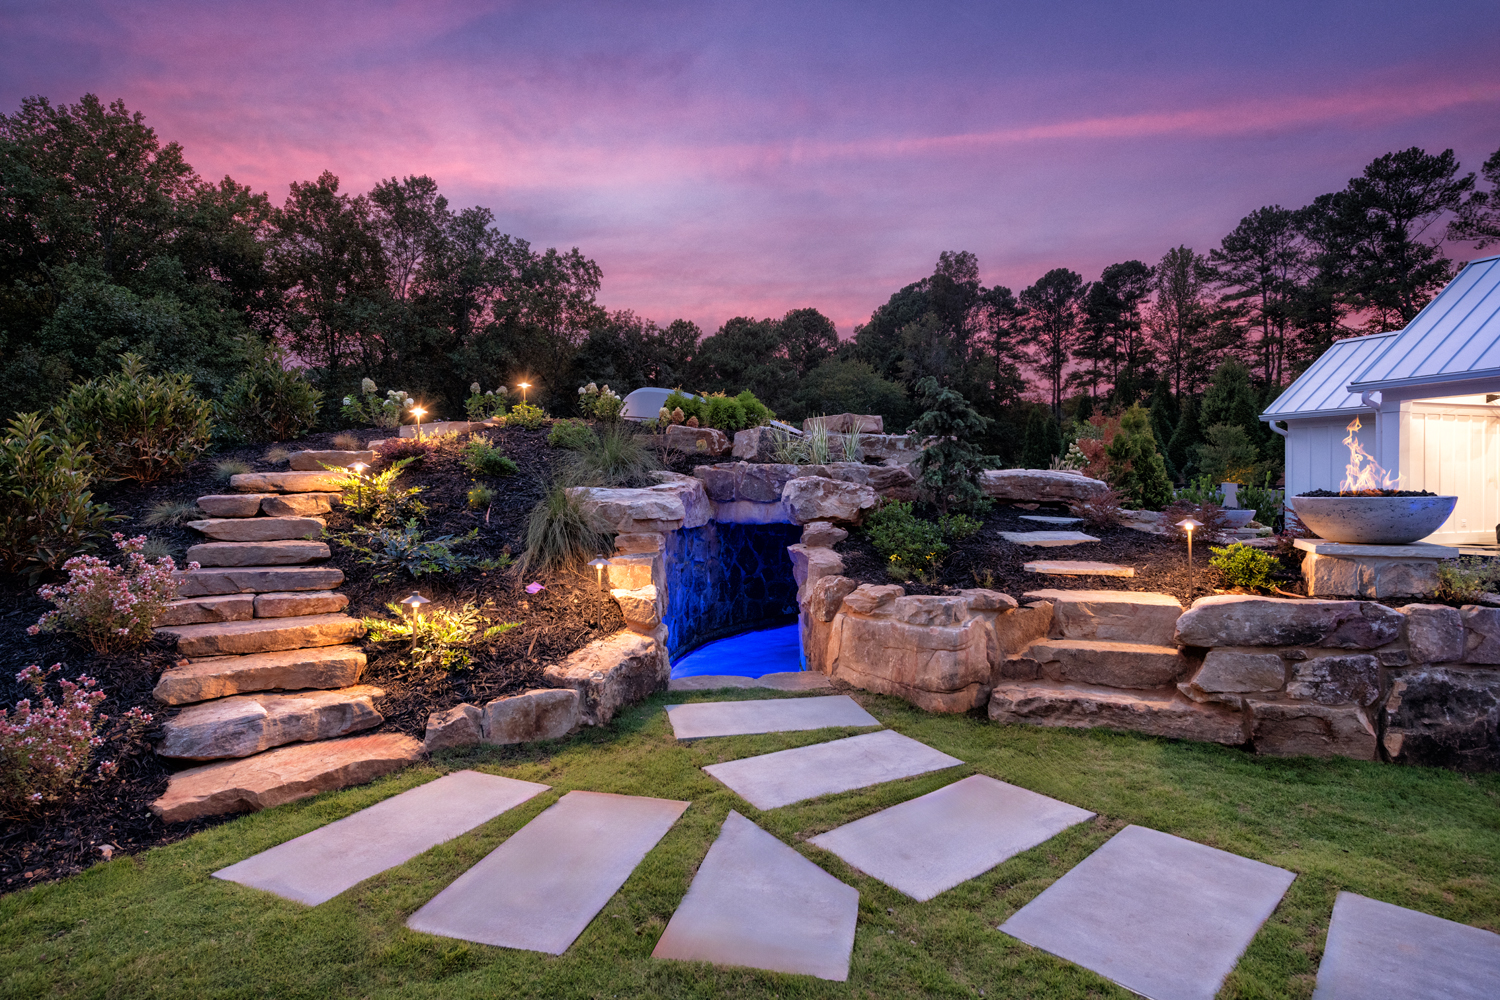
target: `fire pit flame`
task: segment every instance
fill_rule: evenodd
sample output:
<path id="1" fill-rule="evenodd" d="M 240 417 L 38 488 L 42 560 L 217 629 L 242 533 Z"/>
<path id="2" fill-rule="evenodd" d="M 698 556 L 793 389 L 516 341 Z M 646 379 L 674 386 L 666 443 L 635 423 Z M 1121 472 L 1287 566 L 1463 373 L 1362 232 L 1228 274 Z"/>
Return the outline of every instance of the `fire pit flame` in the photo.
<path id="1" fill-rule="evenodd" d="M 1341 442 L 1348 447 L 1350 455 L 1346 470 L 1346 475 L 1339 488 L 1340 495 L 1371 496 L 1381 495 L 1383 491 L 1399 489 L 1400 476 L 1390 476 L 1382 466 L 1373 459 L 1358 440 L 1357 433 L 1362 427 L 1359 417 L 1355 417 L 1346 429 L 1349 433 Z"/>

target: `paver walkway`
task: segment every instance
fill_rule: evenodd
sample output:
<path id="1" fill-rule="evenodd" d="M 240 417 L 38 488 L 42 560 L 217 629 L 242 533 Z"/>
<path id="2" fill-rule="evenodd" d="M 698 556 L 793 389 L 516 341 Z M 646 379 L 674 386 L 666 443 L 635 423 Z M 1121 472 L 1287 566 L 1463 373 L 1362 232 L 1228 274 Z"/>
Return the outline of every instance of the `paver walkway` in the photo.
<path id="1" fill-rule="evenodd" d="M 720 702 L 702 702 L 665 706 L 677 740 L 684 739 L 843 727 L 879 726 L 879 722 L 846 694 L 796 699 L 774 699 Z"/>
<path id="2" fill-rule="evenodd" d="M 1337 897 L 1313 996 L 1314 1000 L 1370 1000 L 1377 997 L 1398 997 L 1404 1000 L 1491 1000 L 1500 995 L 1500 935 L 1343 891 Z"/>
<path id="3" fill-rule="evenodd" d="M 822 795 L 842 792 L 958 765 L 964 762 L 910 738 L 887 730 L 708 766 L 703 769 L 757 808 L 766 810 Z"/>

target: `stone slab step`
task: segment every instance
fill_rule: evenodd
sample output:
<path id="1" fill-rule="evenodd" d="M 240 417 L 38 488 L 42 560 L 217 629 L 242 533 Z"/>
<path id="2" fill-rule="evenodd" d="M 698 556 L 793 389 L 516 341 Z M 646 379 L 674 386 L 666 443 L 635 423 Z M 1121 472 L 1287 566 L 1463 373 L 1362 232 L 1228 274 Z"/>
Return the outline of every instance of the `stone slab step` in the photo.
<path id="1" fill-rule="evenodd" d="M 1157 689 L 1173 685 L 1191 669 L 1193 664 L 1173 646 L 1158 646 L 1098 640 L 1076 640 L 1064 639 L 1038 642 L 1031 645 L 1021 656 L 1038 664 L 1040 677 L 1050 681 L 1076 683 L 1130 689 Z"/>
<path id="2" fill-rule="evenodd" d="M 355 645 L 337 645 L 300 650 L 288 650 L 191 660 L 163 672 L 153 692 L 154 698 L 165 704 L 180 705 L 260 691 L 330 689 L 347 688 L 357 683 L 366 665 L 366 655 Z"/>
<path id="3" fill-rule="evenodd" d="M 364 784 L 422 758 L 421 743 L 407 736 L 388 732 L 315 743 L 287 746 L 247 758 L 230 760 L 186 769 L 171 775 L 166 792 L 150 805 L 150 810 L 167 823 L 182 822 L 208 816 L 255 811 L 304 799 L 322 792 Z"/>
<path id="4" fill-rule="evenodd" d="M 1112 688 L 1041 681 L 996 684 L 988 708 L 989 719 L 995 722 L 1078 728 L 1107 727 L 1165 737 L 1240 745 L 1248 740 L 1245 714 L 1219 705 L 1206 705 L 1191 701 L 1176 691 L 1127 691 Z"/>
<path id="5" fill-rule="evenodd" d="M 255 618 L 282 618 L 342 612 L 350 603 L 346 595 L 331 591 L 304 591 L 300 592 L 273 592 L 257 594 L 253 599 Z"/>
<path id="6" fill-rule="evenodd" d="M 257 542 L 235 542 L 219 541 L 202 543 L 190 547 L 187 552 L 188 560 L 207 567 L 228 566 L 249 566 L 294 565 L 327 559 L 332 555 L 328 545 L 321 541 L 293 539 Z"/>
<path id="7" fill-rule="evenodd" d="M 289 472 L 247 473 L 235 475 L 230 478 L 230 487 L 239 493 L 288 493 L 337 492 L 339 482 L 348 474 L 344 472 L 327 472 L 291 471 Z"/>
<path id="8" fill-rule="evenodd" d="M 1492 995 L 1500 981 L 1500 934 L 1350 893 L 1340 891 L 1334 905 L 1314 995 L 1323 1000 L 1362 1000 L 1376 996 L 1476 998 Z"/>
<path id="9" fill-rule="evenodd" d="M 846 694 L 808 698 L 703 702 L 665 706 L 676 739 L 683 739 L 819 729 L 826 728 L 879 726 L 879 722 Z"/>
<path id="10" fill-rule="evenodd" d="M 254 517 L 216 518 L 187 522 L 186 526 L 198 531 L 212 539 L 220 541 L 250 542 L 314 538 L 318 537 L 326 526 L 324 521 L 318 518 L 293 516 L 289 517 Z"/>
<path id="11" fill-rule="evenodd" d="M 1056 547 L 1099 542 L 1098 538 L 1079 531 L 1043 531 L 1011 532 L 1001 531 L 1001 535 L 1005 540 L 1014 544 L 1036 547 Z"/>
<path id="12" fill-rule="evenodd" d="M 308 691 L 234 696 L 190 705 L 163 725 L 163 738 L 156 751 L 162 757 L 202 760 L 245 757 L 288 743 L 322 741 L 370 728 L 384 721 L 373 700 L 384 695 L 383 689 L 362 685 L 329 691 Z"/>
<path id="13" fill-rule="evenodd" d="M 263 514 L 274 517 L 291 516 L 314 516 L 331 511 L 333 503 L 340 499 L 339 493 L 310 493 L 288 494 L 260 493 L 239 493 L 220 495 L 210 495 L 198 498 L 197 505 L 213 518 L 247 518 Z"/>
<path id="14" fill-rule="evenodd" d="M 1060 638 L 1117 641 L 1166 646 L 1175 644 L 1175 626 L 1183 610 L 1177 599 L 1167 594 L 1135 591 L 1043 589 L 1024 593 L 1022 602 L 1047 601 L 1053 605 L 1052 636 Z"/>
<path id="15" fill-rule="evenodd" d="M 178 637 L 178 653 L 190 657 L 201 657 L 301 649 L 347 643 L 363 636 L 364 626 L 359 620 L 340 613 L 285 618 L 263 618 L 247 621 L 167 627 L 156 630 Z"/>
<path id="16" fill-rule="evenodd" d="M 229 594 L 173 600 L 167 604 L 156 622 L 157 627 L 175 626 L 205 623 L 250 620 L 254 615 L 254 596 L 246 594 Z"/>
<path id="17" fill-rule="evenodd" d="M 355 463 L 373 464 L 376 456 L 373 450 L 304 450 L 291 453 L 289 457 L 289 468 L 294 471 L 323 471 L 328 467 L 334 467 L 342 470 Z"/>
<path id="18" fill-rule="evenodd" d="M 197 570 L 175 571 L 173 577 L 178 586 L 178 598 L 205 596 L 216 594 L 247 594 L 298 591 L 322 591 L 334 589 L 343 583 L 344 575 L 340 569 L 327 566 L 238 569 L 230 568 L 201 568 Z"/>
<path id="19" fill-rule="evenodd" d="M 1046 575 L 1069 576 L 1103 576 L 1129 578 L 1135 577 L 1135 568 L 1095 561 L 1072 560 L 1028 561 L 1023 564 L 1023 569 L 1028 572 Z"/>
<path id="20" fill-rule="evenodd" d="M 273 494 L 246 494 L 205 495 L 198 498 L 196 502 L 200 510 L 214 518 L 247 518 L 255 516 L 260 513 L 262 499 Z"/>

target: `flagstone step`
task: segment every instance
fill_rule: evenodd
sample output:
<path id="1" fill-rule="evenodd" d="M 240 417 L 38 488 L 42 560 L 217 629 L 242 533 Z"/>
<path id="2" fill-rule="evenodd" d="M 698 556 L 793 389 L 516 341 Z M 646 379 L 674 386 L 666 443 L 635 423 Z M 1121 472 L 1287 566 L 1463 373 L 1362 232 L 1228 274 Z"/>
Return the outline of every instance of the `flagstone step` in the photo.
<path id="1" fill-rule="evenodd" d="M 290 472 L 247 473 L 235 475 L 230 478 L 230 487 L 238 492 L 249 493 L 301 493 L 338 491 L 341 480 L 347 476 L 346 472 L 288 471 Z"/>
<path id="2" fill-rule="evenodd" d="M 212 518 L 247 518 L 255 516 L 260 513 L 261 503 L 264 498 L 273 494 L 240 493 L 242 494 L 217 494 L 201 496 L 196 501 L 197 507 Z"/>
<path id="3" fill-rule="evenodd" d="M 347 596 L 333 591 L 304 591 L 300 592 L 276 592 L 262 593 L 254 596 L 254 618 L 283 618 L 342 612 L 349 604 Z"/>
<path id="4" fill-rule="evenodd" d="M 187 557 L 190 562 L 197 562 L 201 566 L 249 566 L 294 565 L 327 559 L 332 554 L 326 542 L 300 539 L 285 539 L 259 542 L 208 542 L 188 547 Z"/>
<path id="5" fill-rule="evenodd" d="M 376 455 L 373 450 L 304 450 L 291 453 L 289 457 L 289 468 L 294 471 L 322 471 L 327 467 L 335 467 L 341 470 L 355 463 L 374 464 Z"/>
<path id="6" fill-rule="evenodd" d="M 153 692 L 155 698 L 166 705 L 181 705 L 261 691 L 332 689 L 347 688 L 357 683 L 366 665 L 366 656 L 356 645 L 337 645 L 302 649 L 193 659 L 163 672 Z"/>
<path id="7" fill-rule="evenodd" d="M 1065 576 L 1101 576 L 1131 578 L 1135 576 L 1135 568 L 1096 561 L 1070 560 L 1040 560 L 1023 563 L 1023 569 L 1028 572 L 1046 575 Z"/>
<path id="8" fill-rule="evenodd" d="M 177 636 L 178 652 L 189 657 L 201 657 L 301 649 L 342 644 L 360 638 L 365 631 L 361 620 L 342 614 L 322 614 L 284 618 L 262 618 L 245 621 L 189 625 L 161 628 L 156 631 Z"/>
<path id="9" fill-rule="evenodd" d="M 1175 647 L 1097 640 L 1057 639 L 1033 643 L 1014 663 L 1007 664 L 1007 675 L 1015 677 L 1022 676 L 1017 664 L 1033 665 L 1028 679 L 1043 679 L 1051 681 L 1101 685 L 1118 688 L 1150 690 L 1168 687 L 1187 674 L 1193 664 Z"/>
<path id="10" fill-rule="evenodd" d="M 330 590 L 342 584 L 345 575 L 339 568 L 327 566 L 234 569 L 213 567 L 174 572 L 173 577 L 178 585 L 178 598 L 205 596 L 217 594 L 246 594 L 300 591 L 321 591 Z"/>
<path id="11" fill-rule="evenodd" d="M 422 758 L 421 742 L 397 733 L 380 733 L 315 743 L 287 746 L 250 757 L 191 767 L 170 776 L 166 792 L 149 807 L 163 821 L 173 823 L 209 816 L 260 810 L 307 798 L 319 793 L 366 783 Z"/>
<path id="12" fill-rule="evenodd" d="M 1245 715 L 1221 705 L 1200 704 L 1184 697 L 1174 689 L 1161 691 L 1130 691 L 1100 686 L 1045 682 L 1001 683 L 994 686 L 987 714 L 993 722 L 1081 728 L 1107 727 L 1164 737 L 1239 745 L 1248 741 Z"/>
<path id="13" fill-rule="evenodd" d="M 155 623 L 157 627 L 178 626 L 203 623 L 239 621 L 248 620 L 254 617 L 254 596 L 247 594 L 228 594 L 174 600 L 167 604 Z"/>
<path id="14" fill-rule="evenodd" d="M 331 511 L 333 503 L 340 499 L 340 494 L 315 492 L 290 494 L 260 493 L 244 493 L 202 496 L 197 501 L 198 507 L 213 518 L 248 518 L 263 514 L 274 517 L 287 516 L 313 516 Z"/>
<path id="15" fill-rule="evenodd" d="M 190 705 L 163 725 L 163 738 L 156 751 L 162 757 L 206 760 L 248 756 L 288 743 L 324 740 L 371 728 L 384 721 L 373 700 L 384 695 L 383 689 L 362 685 L 329 691 L 307 691 L 234 696 Z"/>
<path id="16" fill-rule="evenodd" d="M 311 517 L 266 517 L 215 518 L 188 522 L 186 526 L 202 533 L 212 539 L 219 541 L 250 542 L 313 538 L 321 534 L 326 525 L 322 519 Z"/>

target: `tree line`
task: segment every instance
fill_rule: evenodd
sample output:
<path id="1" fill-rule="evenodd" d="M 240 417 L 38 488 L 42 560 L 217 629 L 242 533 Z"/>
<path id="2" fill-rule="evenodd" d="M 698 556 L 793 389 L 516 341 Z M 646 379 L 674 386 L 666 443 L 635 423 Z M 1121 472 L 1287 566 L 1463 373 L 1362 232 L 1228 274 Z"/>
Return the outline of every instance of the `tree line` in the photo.
<path id="1" fill-rule="evenodd" d="M 1253 442 L 1272 443 L 1254 413 L 1338 337 L 1403 326 L 1454 273 L 1443 242 L 1500 243 L 1500 151 L 1482 166 L 1483 186 L 1453 155 L 1414 148 L 1379 156 L 1346 185 L 1296 209 L 1273 205 L 1254 210 L 1206 254 L 1178 245 L 1153 263 L 1133 259 L 1108 266 L 1095 281 L 1059 266 L 1020 291 L 982 284 L 974 253 L 944 250 L 931 273 L 897 291 L 845 340 L 816 308 L 797 308 L 778 318 L 733 317 L 710 335 L 683 318 L 664 324 L 598 303 L 601 269 L 577 248 L 542 250 L 497 229 L 486 207 L 453 208 L 430 177 L 389 178 L 363 194 L 345 191 L 332 173 L 294 183 L 281 205 L 226 176 L 215 183 L 197 175 L 176 142 L 162 142 L 140 114 L 88 94 L 72 107 L 34 96 L 0 121 L 0 359 L 12 411 L 44 409 L 72 382 L 113 372 L 122 353 L 135 352 L 154 370 L 186 372 L 204 393 L 215 394 L 268 351 L 303 366 L 328 400 L 350 394 L 364 377 L 417 394 L 443 415 L 457 416 L 474 381 L 486 388 L 532 381 L 533 397 L 562 415 L 575 405 L 576 386 L 591 381 L 624 390 L 650 385 L 735 393 L 748 388 L 784 418 L 848 410 L 883 414 L 898 428 L 916 418 L 915 388 L 925 377 L 964 396 L 990 423 L 984 449 L 1006 461 L 1035 463 L 1065 450 L 1063 424 L 1149 404 L 1163 453 L 1186 475 L 1212 421 L 1229 412 Z"/>

